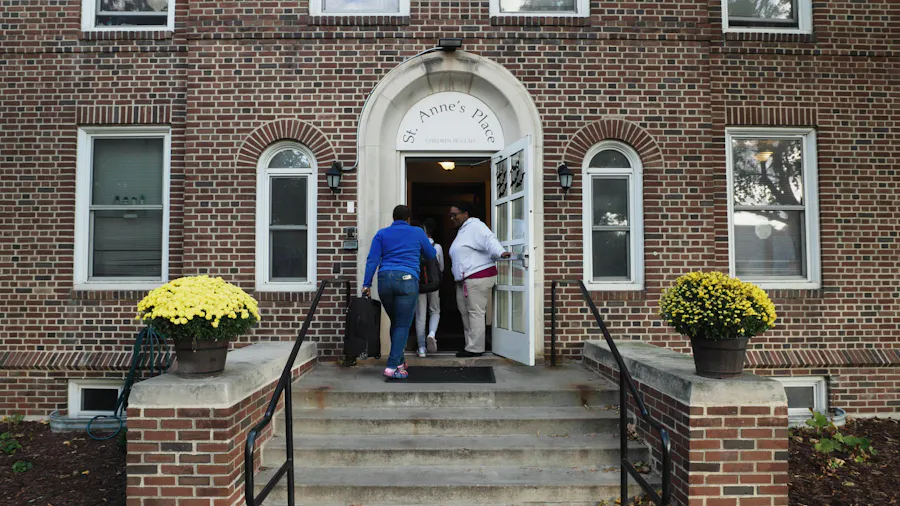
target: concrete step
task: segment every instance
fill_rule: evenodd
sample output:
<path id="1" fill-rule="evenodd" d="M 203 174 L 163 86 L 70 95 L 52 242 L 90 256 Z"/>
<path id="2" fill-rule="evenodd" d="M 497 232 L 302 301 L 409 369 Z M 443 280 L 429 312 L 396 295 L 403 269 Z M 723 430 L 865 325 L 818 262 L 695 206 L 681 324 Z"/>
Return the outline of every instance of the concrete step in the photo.
<path id="1" fill-rule="evenodd" d="M 307 408 L 344 407 L 473 407 L 493 408 L 514 407 L 580 407 L 586 404 L 591 408 L 604 409 L 617 409 L 619 392 L 612 390 L 580 389 L 574 388 L 551 391 L 543 390 L 530 390 L 526 389 L 518 391 L 417 391 L 413 392 L 393 391 L 352 391 L 307 390 L 295 391 L 293 395 L 294 406 Z"/>
<path id="2" fill-rule="evenodd" d="M 363 436 L 349 435 L 319 436 L 305 435 L 294 440 L 294 462 L 311 463 L 324 466 L 377 466 L 399 456 L 405 466 L 549 466 L 553 467 L 619 465 L 619 441 L 613 434 L 573 435 L 554 437 L 531 435 L 508 436 Z M 263 466 L 280 466 L 285 458 L 285 438 L 277 437 L 265 445 L 262 457 Z M 645 446 L 631 442 L 628 453 L 631 461 L 650 459 Z"/>
<path id="3" fill-rule="evenodd" d="M 398 460 L 371 467 L 299 467 L 295 469 L 295 500 L 302 505 L 359 504 L 420 504 L 424 505 L 501 504 L 595 504 L 602 500 L 613 500 L 619 496 L 619 468 L 609 468 L 581 466 L 553 467 L 490 466 L 450 467 L 392 467 Z M 271 502 L 286 503 L 286 486 L 279 486 L 270 493 Z M 272 475 L 273 470 L 262 470 L 256 480 L 259 490 Z M 631 480 L 630 496 L 638 493 L 639 487 Z M 650 483 L 658 483 L 658 479 L 650 475 Z"/>
<path id="4" fill-rule="evenodd" d="M 355 408 L 293 409 L 293 427 L 295 436 L 307 434 L 401 435 L 544 435 L 615 433 L 618 429 L 618 414 L 615 410 L 597 409 L 587 409 L 583 407 L 526 407 L 522 408 L 414 408 L 402 409 L 380 408 Z"/>
<path id="5" fill-rule="evenodd" d="M 598 409 L 619 404 L 616 386 L 580 367 L 561 367 L 556 369 L 507 365 L 493 367 L 497 383 L 463 383 L 431 384 L 399 382 L 385 382 L 382 376 L 382 368 L 374 366 L 346 368 L 326 365 L 320 366 L 292 386 L 294 407 L 322 408 L 367 407 L 482 407 L 488 408 L 541 406 L 548 407 L 580 407 L 585 404 Z"/>

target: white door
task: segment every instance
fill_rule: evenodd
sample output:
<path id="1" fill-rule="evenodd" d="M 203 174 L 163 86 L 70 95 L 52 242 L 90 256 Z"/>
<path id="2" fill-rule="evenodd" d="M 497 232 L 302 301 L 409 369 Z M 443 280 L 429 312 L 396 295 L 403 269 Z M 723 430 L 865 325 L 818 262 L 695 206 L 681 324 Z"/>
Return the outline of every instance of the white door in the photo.
<path id="1" fill-rule="evenodd" d="M 531 245 L 530 171 L 532 170 L 530 137 L 524 137 L 492 156 L 492 230 L 506 250 L 513 253 L 510 259 L 498 261 L 498 281 L 494 293 L 493 305 L 492 352 L 527 365 L 535 365 L 534 340 L 534 331 L 531 324 L 530 311 L 532 300 L 530 267 L 528 262 Z"/>

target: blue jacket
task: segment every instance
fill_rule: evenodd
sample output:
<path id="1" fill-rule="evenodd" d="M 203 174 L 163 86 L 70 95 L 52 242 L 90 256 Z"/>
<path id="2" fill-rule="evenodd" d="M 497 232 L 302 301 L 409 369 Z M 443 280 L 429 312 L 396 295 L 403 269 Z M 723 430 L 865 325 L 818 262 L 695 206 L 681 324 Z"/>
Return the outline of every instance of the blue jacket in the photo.
<path id="1" fill-rule="evenodd" d="M 371 287 L 376 268 L 382 271 L 401 271 L 412 275 L 418 280 L 422 253 L 428 259 L 433 259 L 437 256 L 435 249 L 431 244 L 423 229 L 410 226 L 407 222 L 398 220 L 393 222 L 391 226 L 379 230 L 373 239 L 367 259 L 363 287 Z"/>

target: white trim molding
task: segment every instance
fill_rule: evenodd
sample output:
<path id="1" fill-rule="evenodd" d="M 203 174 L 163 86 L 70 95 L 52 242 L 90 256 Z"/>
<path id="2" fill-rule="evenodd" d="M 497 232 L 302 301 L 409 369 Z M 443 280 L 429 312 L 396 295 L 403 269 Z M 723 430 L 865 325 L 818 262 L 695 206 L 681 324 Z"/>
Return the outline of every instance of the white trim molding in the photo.
<path id="1" fill-rule="evenodd" d="M 500 3 L 501 0 L 490 0 L 489 11 L 490 17 L 521 17 L 525 16 L 530 17 L 588 17 L 590 14 L 590 0 L 574 0 L 575 11 L 562 11 L 558 12 L 550 11 L 527 11 L 505 12 L 501 10 Z"/>
<path id="2" fill-rule="evenodd" d="M 327 0 L 310 0 L 309 5 L 309 12 L 310 16 L 337 16 L 348 17 L 371 16 L 410 16 L 410 0 L 398 0 L 398 10 L 394 11 L 380 10 L 354 11 L 327 11 L 324 4 Z"/>
<path id="3" fill-rule="evenodd" d="M 107 380 L 95 379 L 71 379 L 68 383 L 68 418 L 92 417 L 100 415 L 112 415 L 114 410 L 104 411 L 81 410 L 81 406 L 82 394 L 84 389 L 93 389 L 116 390 L 116 400 L 121 395 L 123 384 L 123 379 L 111 379 Z"/>
<path id="4" fill-rule="evenodd" d="M 817 154 L 815 129 L 809 128 L 735 127 L 726 129 L 725 144 L 726 155 L 729 262 L 730 274 L 754 283 L 765 289 L 821 289 L 821 272 Z M 802 179 L 802 206 L 798 207 L 804 214 L 804 250 L 801 257 L 806 265 L 806 276 L 771 276 L 763 277 L 741 276 L 736 270 L 736 255 L 734 187 L 735 182 L 732 143 L 734 139 L 761 140 L 800 140 L 802 147 L 801 163 Z M 784 206 L 761 206 L 775 211 Z"/>
<path id="5" fill-rule="evenodd" d="M 728 13 L 728 4 L 729 0 L 721 0 L 722 6 L 722 20 L 723 32 L 728 33 L 766 33 L 789 34 L 812 34 L 812 0 L 794 0 L 797 13 L 797 26 L 788 25 L 784 26 L 760 26 L 766 23 L 761 19 L 758 25 L 754 25 L 752 20 L 742 25 L 731 26 Z"/>
<path id="6" fill-rule="evenodd" d="M 157 25 L 123 25 L 105 26 L 96 24 L 96 18 L 98 13 L 97 8 L 100 0 L 81 0 L 82 6 L 81 12 L 82 20 L 81 27 L 82 31 L 174 31 L 174 25 L 176 0 L 168 0 L 166 15 L 166 23 Z M 149 15 L 145 13 L 131 14 L 125 12 L 122 16 L 133 15 Z M 152 15 L 157 13 L 148 13 Z M 159 14 L 160 18 L 162 13 Z"/>
<path id="7" fill-rule="evenodd" d="M 117 126 L 115 127 L 83 127 L 78 129 L 76 184 L 76 192 L 74 270 L 74 286 L 76 290 L 149 290 L 159 286 L 168 280 L 169 250 L 170 182 L 171 145 L 171 128 L 155 126 L 151 127 Z M 163 139 L 162 206 L 161 271 L 159 276 L 126 278 L 116 277 L 93 278 L 90 273 L 92 234 L 91 219 L 92 185 L 94 143 L 94 139 L 129 139 L 131 138 L 159 138 Z"/>
<path id="8" fill-rule="evenodd" d="M 583 196 L 583 235 L 584 239 L 583 272 L 585 286 L 590 290 L 605 291 L 635 291 L 644 289 L 644 253 L 643 208 L 642 196 L 643 188 L 643 169 L 639 154 L 630 146 L 619 141 L 607 140 L 594 145 L 585 155 L 582 166 Z M 613 279 L 595 278 L 593 272 L 593 182 L 594 178 L 626 179 L 628 184 L 629 240 L 629 274 L 627 279 Z M 625 156 L 630 164 L 630 168 L 591 168 L 590 163 L 599 152 L 613 150 Z"/>
<path id="9" fill-rule="evenodd" d="M 307 292 L 316 290 L 317 228 L 317 196 L 318 176 L 317 161 L 314 155 L 306 146 L 294 141 L 282 141 L 272 145 L 260 156 L 257 175 L 256 236 L 256 290 L 270 292 Z M 278 177 L 298 176 L 307 178 L 306 226 L 307 236 L 307 280 L 275 281 L 270 279 L 270 231 L 269 227 L 271 214 L 271 179 Z M 275 155 L 289 149 L 299 150 L 310 160 L 310 168 L 268 168 Z"/>

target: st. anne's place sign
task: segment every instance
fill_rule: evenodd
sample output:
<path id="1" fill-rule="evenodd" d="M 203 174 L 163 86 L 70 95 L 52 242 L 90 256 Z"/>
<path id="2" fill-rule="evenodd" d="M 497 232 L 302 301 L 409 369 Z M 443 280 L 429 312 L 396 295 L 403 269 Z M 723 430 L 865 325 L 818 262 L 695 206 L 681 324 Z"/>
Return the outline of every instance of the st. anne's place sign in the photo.
<path id="1" fill-rule="evenodd" d="M 458 92 L 441 92 L 429 96 L 416 103 L 406 114 L 401 123 L 397 139 L 397 150 L 407 151 L 499 151 L 505 146 L 503 134 L 499 120 L 488 106 L 473 96 Z"/>

